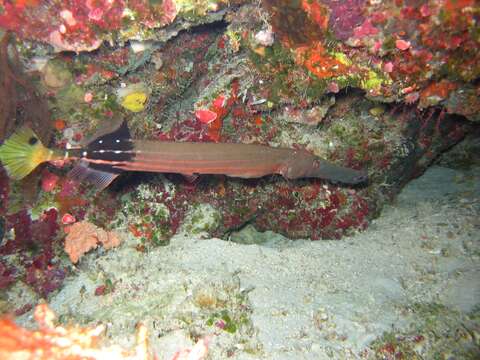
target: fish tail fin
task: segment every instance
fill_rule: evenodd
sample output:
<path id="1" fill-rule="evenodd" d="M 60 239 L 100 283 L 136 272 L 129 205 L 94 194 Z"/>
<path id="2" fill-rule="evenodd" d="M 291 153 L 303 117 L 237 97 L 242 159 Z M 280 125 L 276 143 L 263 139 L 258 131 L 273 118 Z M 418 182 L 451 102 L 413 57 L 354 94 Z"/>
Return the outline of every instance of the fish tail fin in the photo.
<path id="1" fill-rule="evenodd" d="M 2 163 L 10 177 L 15 180 L 19 180 L 23 178 L 33 171 L 38 165 L 44 162 L 58 159 L 59 157 L 54 150 L 49 149 L 45 147 L 35 133 L 28 127 L 24 126 L 10 136 L 0 147 L 0 162 Z"/>

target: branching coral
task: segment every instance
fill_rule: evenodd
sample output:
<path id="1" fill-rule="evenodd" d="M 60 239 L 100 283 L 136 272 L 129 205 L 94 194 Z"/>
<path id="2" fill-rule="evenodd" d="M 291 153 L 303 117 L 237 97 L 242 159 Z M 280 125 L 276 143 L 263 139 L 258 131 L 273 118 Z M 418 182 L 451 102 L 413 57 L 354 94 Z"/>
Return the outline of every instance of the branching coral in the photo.
<path id="1" fill-rule="evenodd" d="M 54 326 L 55 314 L 45 303 L 36 307 L 34 314 L 39 329 L 32 331 L 18 326 L 10 319 L 6 318 L 0 319 L 0 358 L 5 359 L 67 360 L 92 359 L 118 359 L 143 360 L 156 359 L 149 350 L 147 329 L 143 324 L 138 325 L 134 349 L 126 350 L 117 345 L 107 346 L 102 346 L 101 338 L 105 329 L 105 325 L 98 325 L 92 328 L 83 328 L 79 326 Z M 182 350 L 172 358 L 178 360 L 184 359 L 197 360 L 203 359 L 207 352 L 207 344 L 206 340 L 201 340 L 190 350 Z"/>
<path id="2" fill-rule="evenodd" d="M 118 246 L 120 244 L 120 240 L 118 236 L 115 232 L 109 232 L 97 227 L 93 224 L 86 221 L 82 221 L 74 224 L 69 229 L 68 235 L 65 240 L 65 251 L 69 256 L 71 261 L 75 263 L 87 252 L 92 249 L 96 248 L 98 243 L 101 243 L 107 249 Z"/>
<path id="3" fill-rule="evenodd" d="M 147 332 L 145 327 L 141 325 L 138 328 L 136 345 L 133 351 L 128 352 L 117 346 L 103 347 L 99 346 L 99 339 L 105 328 L 102 324 L 92 328 L 54 326 L 55 315 L 46 304 L 37 306 L 35 310 L 35 318 L 40 330 L 30 331 L 17 326 L 13 321 L 3 318 L 0 322 L 0 354 L 3 359 L 100 359 L 151 359 L 148 353 Z"/>

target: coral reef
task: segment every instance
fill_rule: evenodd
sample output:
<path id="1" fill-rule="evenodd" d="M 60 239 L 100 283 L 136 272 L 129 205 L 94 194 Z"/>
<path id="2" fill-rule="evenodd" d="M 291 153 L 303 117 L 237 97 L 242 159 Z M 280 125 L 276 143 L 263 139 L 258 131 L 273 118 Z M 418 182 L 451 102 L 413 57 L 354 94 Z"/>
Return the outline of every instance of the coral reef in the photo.
<path id="1" fill-rule="evenodd" d="M 154 3 L 142 1 L 104 2 L 75 1 L 67 4 L 29 2 L 12 4 L 3 2 L 0 23 L 23 39 L 36 41 L 35 45 L 18 45 L 19 60 L 29 65 L 43 55 L 45 65 L 38 67 L 40 77 L 39 90 L 47 97 L 56 129 L 56 145 L 78 145 L 98 126 L 114 117 L 126 117 L 136 138 L 152 138 L 162 140 L 260 143 L 276 146 L 305 148 L 319 156 L 346 166 L 369 169 L 370 182 L 368 187 L 348 188 L 318 181 L 285 182 L 276 178 L 247 181 L 203 177 L 187 184 L 179 178 L 170 176 L 145 186 L 152 195 L 151 199 L 128 197 L 132 187 L 125 186 L 116 197 L 126 199 L 119 207 L 127 220 L 119 221 L 145 242 L 162 243 L 177 230 L 185 218 L 198 219 L 192 214 L 199 205 L 217 209 L 219 221 L 210 222 L 209 234 L 223 237 L 249 223 L 261 230 L 272 229 L 293 238 L 340 238 L 344 233 L 365 228 L 387 198 L 392 198 L 407 180 L 421 172 L 442 151 L 459 141 L 472 127 L 456 115 L 476 122 L 478 103 L 478 39 L 475 34 L 475 2 L 462 3 L 425 1 L 418 7 L 396 2 L 376 3 L 352 1 L 341 4 L 332 1 L 290 2 L 279 0 L 225 2 L 221 1 L 172 1 Z M 72 50 L 78 53 L 96 49 L 95 53 L 54 55 L 37 42 L 53 44 L 57 50 Z M 96 204 L 81 194 L 76 201 L 93 204 L 87 216 L 94 216 Z M 44 174 L 43 189 L 48 190 L 49 181 Z M 107 219 L 119 218 L 118 214 L 108 214 Z M 104 218 L 97 224 L 109 227 Z"/>
<path id="2" fill-rule="evenodd" d="M 223 0 L 215 1 L 206 0 L 198 1 L 180 1 L 168 0 L 151 2 L 145 0 L 123 1 L 105 1 L 74 0 L 67 3 L 55 1 L 50 2 L 34 1 L 24 1 L 16 2 L 4 1 L 0 2 L 0 27 L 13 31 L 24 39 L 40 41 L 50 44 L 57 52 L 66 51 L 80 52 L 85 51 L 92 51 L 99 48 L 103 42 L 115 39 L 126 41 L 139 36 L 142 40 L 158 37 L 164 41 L 179 31 L 174 30 L 172 35 L 166 34 L 155 34 L 154 30 L 170 24 L 177 18 L 185 23 L 179 28 L 187 28 L 200 22 L 210 22 L 210 11 L 219 11 L 228 2 Z"/>
<path id="3" fill-rule="evenodd" d="M 326 82 L 334 82 L 341 88 L 348 86 L 360 87 L 366 91 L 367 96 L 383 101 L 404 101 L 412 104 L 420 99 L 420 107 L 430 106 L 447 100 L 456 88 L 465 86 L 479 75 L 478 37 L 475 30 L 477 23 L 475 14 L 479 7 L 474 1 L 454 2 L 423 1 L 415 6 L 402 2 L 387 2 L 375 3 L 357 0 L 340 2 L 328 1 L 297 2 L 293 4 L 282 0 L 264 0 L 264 4 L 271 14 L 271 23 L 281 42 L 293 50 L 298 64 L 306 68 L 317 80 L 318 85 L 326 89 Z M 478 103 L 472 99 L 472 104 Z"/>

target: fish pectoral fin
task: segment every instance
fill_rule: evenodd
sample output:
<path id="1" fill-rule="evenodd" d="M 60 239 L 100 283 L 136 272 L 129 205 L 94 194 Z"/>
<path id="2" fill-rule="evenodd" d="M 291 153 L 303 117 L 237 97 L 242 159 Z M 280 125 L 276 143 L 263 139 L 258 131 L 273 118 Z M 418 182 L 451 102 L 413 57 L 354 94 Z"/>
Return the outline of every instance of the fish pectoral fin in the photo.
<path id="1" fill-rule="evenodd" d="M 100 191 L 106 188 L 121 172 L 121 170 L 113 168 L 112 166 L 104 164 L 92 164 L 87 161 L 83 160 L 79 160 L 74 167 L 68 174 L 69 177 L 75 180 L 80 181 L 86 181 L 92 184 L 96 189 Z"/>

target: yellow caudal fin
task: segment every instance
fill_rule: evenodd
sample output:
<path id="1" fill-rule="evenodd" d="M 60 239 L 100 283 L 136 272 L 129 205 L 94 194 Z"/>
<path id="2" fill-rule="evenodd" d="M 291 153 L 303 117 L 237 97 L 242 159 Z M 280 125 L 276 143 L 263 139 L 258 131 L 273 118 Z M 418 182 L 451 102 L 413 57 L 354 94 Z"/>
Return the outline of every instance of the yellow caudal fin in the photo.
<path id="1" fill-rule="evenodd" d="M 54 151 L 49 149 L 44 146 L 33 131 L 27 127 L 22 127 L 17 131 L 0 146 L 0 161 L 7 171 L 8 175 L 13 179 L 18 180 L 23 178 L 33 171 L 40 163 L 47 161 L 54 160 Z"/>

